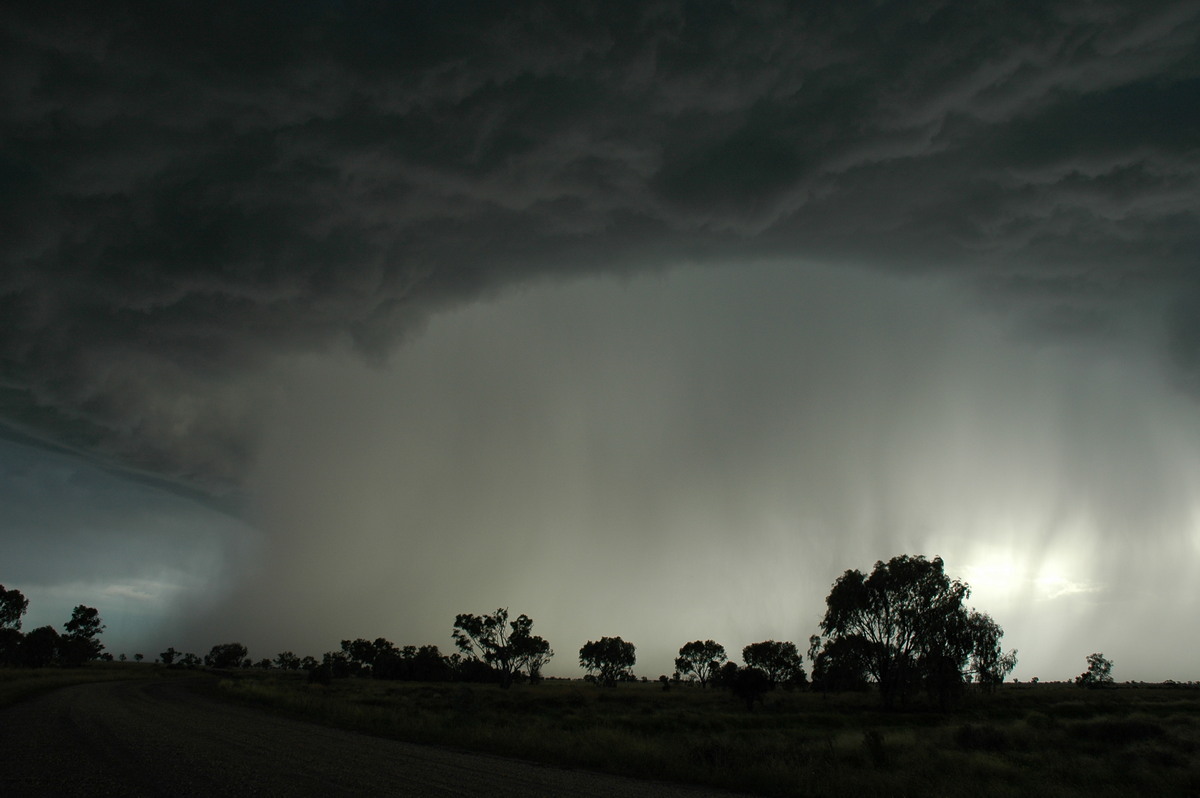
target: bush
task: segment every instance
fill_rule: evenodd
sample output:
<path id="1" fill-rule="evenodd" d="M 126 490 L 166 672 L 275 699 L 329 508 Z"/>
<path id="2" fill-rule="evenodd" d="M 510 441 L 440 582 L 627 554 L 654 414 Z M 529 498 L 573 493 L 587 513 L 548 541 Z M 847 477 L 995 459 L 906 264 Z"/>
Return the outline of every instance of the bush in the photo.
<path id="1" fill-rule="evenodd" d="M 331 665 L 327 663 L 323 663 L 309 670 L 308 675 L 308 682 L 311 684 L 316 684 L 325 686 L 329 686 L 332 682 L 333 676 L 333 669 Z"/>
<path id="2" fill-rule="evenodd" d="M 954 734 L 954 741 L 957 747 L 963 750 L 978 751 L 991 751 L 996 752 L 1008 750 L 1010 746 L 1010 741 L 1006 733 L 991 725 L 981 725 L 967 724 L 957 728 Z"/>
<path id="3" fill-rule="evenodd" d="M 1076 724 L 1071 730 L 1072 734 L 1079 739 L 1116 745 L 1124 745 L 1162 737 L 1166 732 L 1160 725 L 1147 720 L 1127 719 L 1106 719 Z"/>

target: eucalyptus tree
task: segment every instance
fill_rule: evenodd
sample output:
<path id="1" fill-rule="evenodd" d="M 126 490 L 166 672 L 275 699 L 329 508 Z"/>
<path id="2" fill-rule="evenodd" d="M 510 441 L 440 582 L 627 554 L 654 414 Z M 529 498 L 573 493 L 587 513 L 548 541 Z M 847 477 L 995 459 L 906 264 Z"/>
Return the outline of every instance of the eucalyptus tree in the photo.
<path id="1" fill-rule="evenodd" d="M 524 672 L 534 681 L 539 679 L 541 670 L 554 654 L 545 638 L 532 634 L 533 621 L 524 614 L 509 622 L 507 608 L 499 608 L 493 613 L 484 615 L 460 614 L 456 617 L 452 636 L 457 647 L 468 658 L 484 662 L 497 672 L 501 687 L 509 687 L 517 676 Z"/>
<path id="2" fill-rule="evenodd" d="M 803 685 L 807 679 L 804 669 L 802 656 L 793 642 L 769 640 L 748 645 L 742 650 L 743 660 L 746 665 L 758 668 L 764 672 L 773 687 L 780 684 L 795 685 Z"/>
<path id="3" fill-rule="evenodd" d="M 636 650 L 634 644 L 624 641 L 619 637 L 603 637 L 596 641 L 589 641 L 582 646 L 579 652 L 580 665 L 599 685 L 612 687 L 619 681 L 633 679 L 632 668 L 636 661 Z"/>
<path id="4" fill-rule="evenodd" d="M 1016 652 L 1000 653 L 999 642 L 1003 630 L 984 614 L 968 610 L 964 603 L 970 594 L 969 584 L 947 576 L 942 559 L 903 555 L 876 564 L 870 575 L 849 569 L 835 582 L 826 601 L 827 609 L 820 626 L 825 636 L 814 664 L 814 675 L 827 669 L 821 659 L 835 660 L 843 679 L 857 671 L 877 683 L 885 706 L 923 687 L 945 704 L 952 700 L 972 676 L 982 676 L 986 683 L 1001 679 L 1015 666 Z"/>
<path id="5" fill-rule="evenodd" d="M 679 650 L 679 655 L 675 660 L 675 668 L 681 674 L 693 674 L 703 688 L 707 685 L 712 676 L 727 658 L 726 651 L 722 645 L 712 640 L 694 641 L 684 644 Z"/>

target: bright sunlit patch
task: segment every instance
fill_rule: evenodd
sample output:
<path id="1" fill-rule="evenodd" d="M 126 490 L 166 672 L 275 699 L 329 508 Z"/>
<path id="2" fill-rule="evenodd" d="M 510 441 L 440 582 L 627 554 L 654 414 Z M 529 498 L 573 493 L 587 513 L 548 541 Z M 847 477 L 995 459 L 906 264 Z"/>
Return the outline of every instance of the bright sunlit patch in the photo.
<path id="1" fill-rule="evenodd" d="M 1010 560 L 997 559 L 976 565 L 968 565 L 965 569 L 965 579 L 975 592 L 987 595 L 1003 595 L 1010 594 L 1019 589 L 1023 576 L 1017 565 Z"/>
<path id="2" fill-rule="evenodd" d="M 73 582 L 42 586 L 31 586 L 27 592 L 29 596 L 51 605 L 62 605 L 82 603 L 96 606 L 107 611 L 118 610 L 152 614 L 187 590 L 196 587 L 185 577 L 175 581 L 144 579 L 127 579 L 112 583 Z"/>
<path id="3" fill-rule="evenodd" d="M 103 596 L 135 603 L 149 603 L 172 600 L 185 588 L 182 584 L 147 580 L 134 580 L 128 582 L 108 585 L 100 591 Z"/>
<path id="4" fill-rule="evenodd" d="M 1038 598 L 1051 600 L 1067 596 L 1098 592 L 1101 588 L 1087 582 L 1069 578 L 1061 573 L 1050 569 L 1045 569 L 1035 580 Z"/>
<path id="5" fill-rule="evenodd" d="M 1088 579 L 1086 573 L 1081 571 L 1082 564 L 1066 554 L 1057 546 L 1037 556 L 1021 558 L 1020 550 L 1002 546 L 976 548 L 961 575 L 972 588 L 973 603 L 991 608 L 993 602 L 1005 603 L 1021 599 L 1039 601 L 1052 600 L 1070 596 L 1097 592 L 1101 589 Z M 1079 543 L 1071 543 L 1064 547 L 1067 552 Z"/>

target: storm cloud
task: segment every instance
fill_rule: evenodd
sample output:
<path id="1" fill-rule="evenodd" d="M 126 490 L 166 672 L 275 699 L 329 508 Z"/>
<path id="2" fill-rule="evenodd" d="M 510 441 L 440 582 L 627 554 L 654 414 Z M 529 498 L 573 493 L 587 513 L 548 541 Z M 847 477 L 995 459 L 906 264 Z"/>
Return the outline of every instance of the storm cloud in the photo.
<path id="1" fill-rule="evenodd" d="M 249 4 L 245 11 L 216 13 L 198 4 L 164 3 L 106 9 L 25 7 L 5 14 L 3 102 L 3 367 L 8 421 L 28 431 L 204 487 L 228 490 L 243 479 L 255 410 L 222 386 L 279 354 L 322 349 L 346 339 L 371 356 L 386 352 L 437 310 L 540 277 L 657 267 L 666 251 L 677 261 L 783 254 L 890 268 L 955 270 L 1047 305 L 1047 322 L 1102 324 L 1108 304 L 1141 293 L 1194 306 L 1200 77 L 1195 6 L 882 6 L 851 4 L 803 11 L 784 4 L 665 3 L 618 9 L 611 4 L 413 5 Z M 1196 347 L 1191 312 L 1178 310 L 1176 349 L 1190 365 Z"/>
<path id="2" fill-rule="evenodd" d="M 9 438 L 224 508 L 259 522 L 281 553 L 288 512 L 314 517 L 286 483 L 316 484 L 295 462 L 320 458 L 316 430 L 366 396 L 430 402 L 454 419 L 431 425 L 442 438 L 487 451 L 526 446 L 508 397 L 449 403 L 446 385 L 467 381 L 466 395 L 531 379 L 543 414 L 579 413 L 605 429 L 604 382 L 576 373 L 555 381 L 504 347 L 485 370 L 401 366 L 440 319 L 537 293 L 539 313 L 571 307 L 573 286 L 597 286 L 612 315 L 596 305 L 536 331 L 584 346 L 580 323 L 599 341 L 624 336 L 611 384 L 658 386 L 635 394 L 638 407 L 673 418 L 650 461 L 676 457 L 720 469 L 686 489 L 722 487 L 735 507 L 777 454 L 753 423 L 785 424 L 792 401 L 798 429 L 818 399 L 847 410 L 820 446 L 826 467 L 788 460 L 787 468 L 829 488 L 806 505 L 825 527 L 883 528 L 937 515 L 929 505 L 914 509 L 891 456 L 926 446 L 919 434 L 965 405 L 1009 407 L 1015 391 L 961 353 L 952 363 L 915 353 L 983 319 L 1032 352 L 1065 351 L 1138 380 L 1174 423 L 1192 423 L 1171 397 L 1200 391 L 1200 148 L 1200 11 L 1194 3 L 921 4 L 659 3 L 246 3 L 232 9 L 168 2 L 9 7 L 0 17 L 0 421 Z M 1112 403 L 1077 416 L 1033 413 L 1065 448 L 1037 455 L 1058 473 L 1034 512 L 1084 504 L 1121 478 L 1077 467 L 1131 447 L 1111 437 L 1121 415 Z M 1191 512 L 1171 468 L 1190 461 L 1192 449 L 1180 442 L 1172 455 L 1145 452 L 1158 479 L 1105 516 L 1162 501 L 1176 520 Z M 711 407 L 683 413 L 695 387 L 660 380 L 702 354 L 714 358 Z M 462 517 L 438 515 L 451 538 L 476 527 L 485 477 L 455 468 Z M 773 383 L 789 349 L 828 340 L 821 391 L 788 372 Z M 650 476 L 632 469 L 629 484 L 604 488 L 632 508 L 625 528 L 651 525 Z M 384 470 L 413 469 L 382 454 L 340 462 L 352 478 L 328 512 Z M 609 291 L 614 284 L 633 292 L 678 289 L 648 316 L 681 320 L 657 330 Z M 1071 389 L 1070 358 L 1033 380 L 1060 400 L 1101 377 L 1086 364 Z M 818 312 L 807 298 L 824 295 L 843 310 L 815 327 L 755 326 L 754 319 Z M 849 520 L 871 503 L 832 486 L 887 473 L 874 522 Z M 851 563 L 829 553 L 819 580 L 896 552 L 863 547 Z M 970 375 L 943 392 L 943 416 L 925 416 L 926 389 L 947 374 Z M 882 419 L 878 457 L 852 451 L 866 418 Z M 579 498 L 543 512 L 611 514 L 615 505 Z M 693 289 L 725 337 L 708 340 L 704 319 L 685 305 Z M 705 340 L 674 361 L 656 335 Z M 578 526 L 577 538 L 556 538 L 564 554 L 588 549 L 595 527 Z M 895 360 L 880 355 L 890 336 L 918 348 Z M 1020 472 L 1025 435 L 1007 456 L 1004 474 Z M 336 383 L 361 386 L 332 405 L 320 405 Z M 279 461 L 288 414 L 298 451 Z M 954 305 L 954 319 L 928 332 L 941 302 Z M 382 411 L 365 407 L 361 427 L 374 430 Z M 594 475 L 584 468 L 571 483 L 582 492 Z M 770 406 L 742 407 L 741 388 Z M 971 412 L 961 434 L 988 422 Z M 502 417 L 496 429 L 464 420 Z M 998 485 L 998 497 L 1033 486 Z M 781 440 L 810 452 L 812 439 Z M 1126 396 L 1120 379 L 1104 395 Z"/>

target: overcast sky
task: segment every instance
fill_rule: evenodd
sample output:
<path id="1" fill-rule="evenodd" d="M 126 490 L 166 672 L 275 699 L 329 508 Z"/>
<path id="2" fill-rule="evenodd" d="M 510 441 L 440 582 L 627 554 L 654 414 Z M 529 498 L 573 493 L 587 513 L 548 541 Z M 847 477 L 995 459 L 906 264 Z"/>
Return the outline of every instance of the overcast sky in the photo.
<path id="1" fill-rule="evenodd" d="M 767 637 L 806 643 L 837 575 L 903 553 L 942 556 L 1020 651 L 1017 677 L 1073 678 L 1094 650 L 1113 658 L 1117 679 L 1195 679 L 1200 646 L 1200 26 L 1196 3 L 575 3 L 244 3 L 223 11 L 198 3 L 25 5 L 0 12 L 0 580 L 32 599 L 26 627 L 63 623 L 77 602 L 100 608 L 110 651 L 196 650 L 239 639 L 257 659 L 288 649 L 315 656 L 357 636 L 449 648 L 454 615 L 503 607 L 530 615 L 558 653 L 547 672 L 574 676 L 582 642 L 617 634 L 639 646 L 638 674 L 657 678 L 684 642 L 713 637 L 733 652 Z"/>

